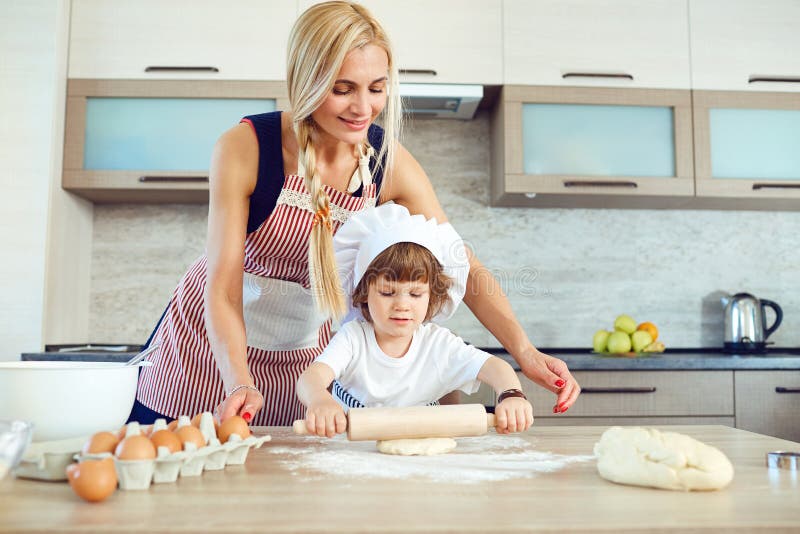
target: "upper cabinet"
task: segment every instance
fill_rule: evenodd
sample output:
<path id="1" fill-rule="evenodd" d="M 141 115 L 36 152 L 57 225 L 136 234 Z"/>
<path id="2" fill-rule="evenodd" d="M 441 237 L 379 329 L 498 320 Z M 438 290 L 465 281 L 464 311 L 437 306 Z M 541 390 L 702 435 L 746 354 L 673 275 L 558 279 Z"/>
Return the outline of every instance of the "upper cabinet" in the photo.
<path id="1" fill-rule="evenodd" d="M 469 83 L 489 85 L 503 84 L 502 47 L 502 2 L 498 0 L 416 0 L 393 1 L 381 0 L 361 0 L 360 3 L 370 10 L 385 28 L 392 42 L 401 76 L 399 81 L 413 83 Z M 317 2 L 300 0 L 300 12 Z"/>
<path id="2" fill-rule="evenodd" d="M 110 79 L 203 79 L 226 80 L 285 80 L 285 61 L 288 36 L 297 11 L 296 1 L 231 0 L 227 2 L 203 0 L 72 0 L 68 77 L 73 78 Z"/>
<path id="3" fill-rule="evenodd" d="M 595 0 L 505 0 L 503 20 L 505 75 L 505 84 L 628 87 L 682 89 L 690 89 L 689 28 L 686 1 L 666 0 Z"/>
<path id="4" fill-rule="evenodd" d="M 796 0 L 690 0 L 692 76 L 692 84 L 695 89 L 710 90 L 761 91 L 778 92 L 800 92 L 800 3 Z"/>

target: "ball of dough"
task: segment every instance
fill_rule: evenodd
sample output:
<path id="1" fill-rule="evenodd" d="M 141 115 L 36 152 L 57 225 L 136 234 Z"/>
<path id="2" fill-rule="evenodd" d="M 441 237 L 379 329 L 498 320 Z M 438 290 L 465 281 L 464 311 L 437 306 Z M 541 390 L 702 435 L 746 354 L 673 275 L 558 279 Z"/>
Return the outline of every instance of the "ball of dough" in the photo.
<path id="1" fill-rule="evenodd" d="M 408 439 L 382 440 L 377 442 L 378 451 L 385 454 L 402 455 L 434 455 L 446 453 L 451 451 L 455 448 L 457 444 L 455 440 L 451 438 L 423 438 L 419 439 Z"/>
<path id="2" fill-rule="evenodd" d="M 675 490 L 714 490 L 722 488 L 731 482 L 734 473 L 732 464 L 720 450 L 682 434 L 671 432 L 661 432 L 655 429 L 613 427 L 606 430 L 594 447 L 594 452 L 598 459 L 597 468 L 601 477 L 615 483 L 645 486 Z"/>

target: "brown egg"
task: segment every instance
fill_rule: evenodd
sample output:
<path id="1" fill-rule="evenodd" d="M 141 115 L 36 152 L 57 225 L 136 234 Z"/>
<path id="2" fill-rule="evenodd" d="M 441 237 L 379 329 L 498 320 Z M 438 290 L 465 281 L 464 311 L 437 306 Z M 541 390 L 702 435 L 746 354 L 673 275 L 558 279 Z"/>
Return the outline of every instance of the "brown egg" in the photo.
<path id="1" fill-rule="evenodd" d="M 119 443 L 115 450 L 115 455 L 121 460 L 147 460 L 156 458 L 156 450 L 151 440 L 144 436 L 140 435 L 135 435 L 126 438 Z"/>
<path id="2" fill-rule="evenodd" d="M 194 443 L 198 449 L 205 446 L 205 441 L 203 436 L 199 429 L 193 426 L 189 425 L 180 427 L 176 430 L 176 434 L 183 444 L 183 448 L 186 449 L 186 443 Z"/>
<path id="3" fill-rule="evenodd" d="M 99 432 L 92 435 L 82 448 L 82 454 L 112 453 L 113 454 L 119 440 L 115 434 L 111 432 Z"/>
<path id="4" fill-rule="evenodd" d="M 167 429 L 174 432 L 177 430 L 178 420 L 176 419 L 172 421 L 167 425 Z"/>
<path id="5" fill-rule="evenodd" d="M 70 464 L 66 469 L 67 478 L 72 489 L 78 496 L 90 502 L 98 502 L 104 500 L 115 491 L 117 484 L 117 477 L 113 459 L 109 457 L 101 460 L 87 460 L 83 462 Z"/>
<path id="6" fill-rule="evenodd" d="M 165 429 L 154 432 L 150 439 L 156 449 L 161 446 L 167 447 L 171 453 L 180 451 L 182 447 L 182 442 L 174 432 Z"/>
<path id="7" fill-rule="evenodd" d="M 227 442 L 231 434 L 238 434 L 242 439 L 248 438 L 251 434 L 248 424 L 241 416 L 235 415 L 227 419 L 219 426 L 218 433 L 218 438 L 222 444 L 223 443 Z"/>

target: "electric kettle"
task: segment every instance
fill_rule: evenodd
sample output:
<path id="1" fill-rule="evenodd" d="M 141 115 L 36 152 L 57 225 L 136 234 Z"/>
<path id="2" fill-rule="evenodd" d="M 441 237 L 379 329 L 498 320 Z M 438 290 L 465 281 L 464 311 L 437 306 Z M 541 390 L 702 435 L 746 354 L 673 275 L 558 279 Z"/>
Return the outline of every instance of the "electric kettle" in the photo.
<path id="1" fill-rule="evenodd" d="M 778 327 L 781 323 L 783 315 L 781 307 L 775 302 L 764 299 L 759 299 L 749 293 L 738 293 L 731 296 L 721 298 L 724 309 L 724 348 L 726 352 L 747 353 L 760 353 L 766 350 L 766 340 Z M 767 327 L 765 310 L 766 306 L 772 308 L 776 314 L 775 320 L 771 326 Z"/>

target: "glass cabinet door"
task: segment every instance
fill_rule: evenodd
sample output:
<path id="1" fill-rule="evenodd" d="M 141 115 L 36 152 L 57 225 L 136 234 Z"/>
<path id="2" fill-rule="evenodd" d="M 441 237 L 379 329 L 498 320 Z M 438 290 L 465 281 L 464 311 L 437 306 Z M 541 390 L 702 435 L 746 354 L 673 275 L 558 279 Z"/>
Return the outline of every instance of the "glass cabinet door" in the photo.
<path id="1" fill-rule="evenodd" d="M 146 98 L 89 97 L 86 102 L 86 122 L 84 152 L 84 170 L 207 171 L 213 147 L 220 135 L 235 125 L 246 115 L 275 111 L 275 99 Z"/>
<path id="2" fill-rule="evenodd" d="M 674 117 L 672 107 L 662 107 L 524 103 L 522 107 L 524 174 L 535 175 L 656 177 L 667 178 L 675 177 Z"/>
<path id="3" fill-rule="evenodd" d="M 707 197 L 751 199 L 765 198 L 771 201 L 763 207 L 796 209 L 800 194 L 800 93 L 774 93 L 747 91 L 694 91 L 695 146 L 697 195 Z M 780 207 L 779 200 L 786 204 Z"/>
<path id="4" fill-rule="evenodd" d="M 588 207 L 636 207 L 630 197 L 690 197 L 694 195 L 691 107 L 691 92 L 686 90 L 632 89 L 619 88 L 504 86 L 492 123 L 492 204 L 497 205 L 579 206 Z M 595 199 L 583 203 L 589 196 Z"/>
<path id="5" fill-rule="evenodd" d="M 209 171 L 214 145 L 223 133 L 239 124 L 242 117 L 289 108 L 285 82 L 260 81 L 68 79 L 62 188 L 94 202 L 207 202 Z"/>

